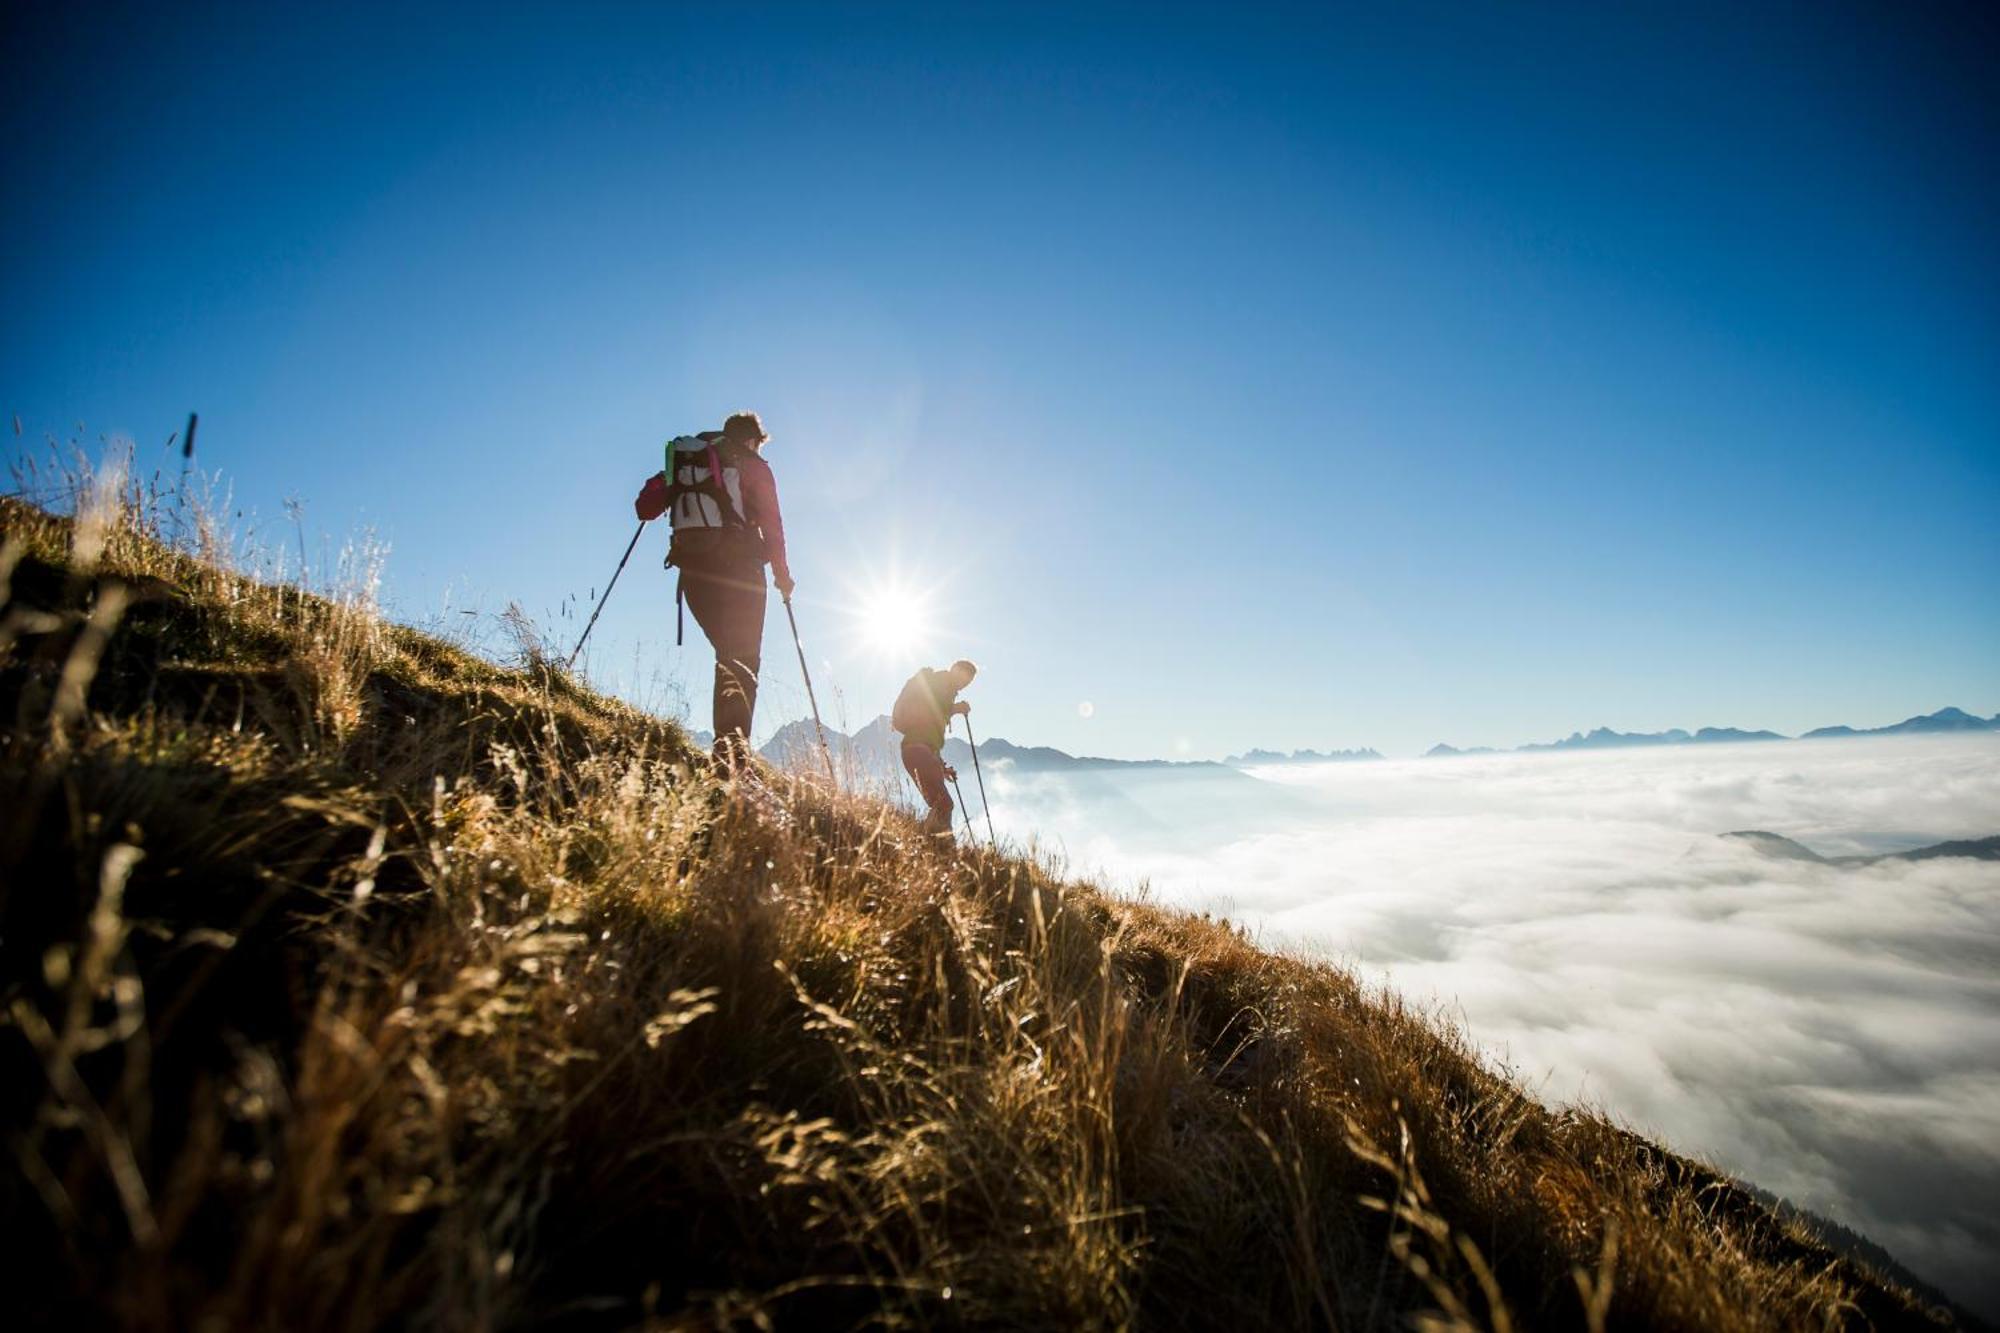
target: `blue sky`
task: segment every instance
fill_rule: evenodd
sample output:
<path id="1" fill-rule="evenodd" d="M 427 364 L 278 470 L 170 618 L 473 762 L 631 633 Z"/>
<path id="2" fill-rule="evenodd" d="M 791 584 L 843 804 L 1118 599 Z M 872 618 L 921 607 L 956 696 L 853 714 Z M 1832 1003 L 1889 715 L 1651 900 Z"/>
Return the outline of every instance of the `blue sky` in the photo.
<path id="1" fill-rule="evenodd" d="M 872 649 L 854 609 L 889 583 L 928 590 L 931 661 L 977 657 L 981 732 L 1100 754 L 1216 756 L 1250 747 L 1515 743 L 1589 726 L 1876 724 L 1946 704 L 2000 710 L 2000 186 L 2000 110 L 1982 84 L 2000 44 L 1987 6 L 1398 7 L 1394 10 L 1148 6 L 952 6 L 393 8 L 10 6 L 0 407 L 23 423 L 12 457 L 73 437 L 131 436 L 147 463 L 195 408 L 203 463 L 228 475 L 246 523 L 287 542 L 286 497 L 335 540 L 370 529 L 391 546 L 387 596 L 406 620 L 519 604 L 567 637 L 563 609 L 602 586 L 633 528 L 629 501 L 666 437 L 754 406 L 771 428 L 809 649 L 853 724 L 876 714 L 915 662 Z M 663 533 L 649 532 L 599 627 L 592 673 L 647 699 L 707 676 L 700 646 L 674 649 Z M 805 708 L 774 598 L 761 732 Z"/>

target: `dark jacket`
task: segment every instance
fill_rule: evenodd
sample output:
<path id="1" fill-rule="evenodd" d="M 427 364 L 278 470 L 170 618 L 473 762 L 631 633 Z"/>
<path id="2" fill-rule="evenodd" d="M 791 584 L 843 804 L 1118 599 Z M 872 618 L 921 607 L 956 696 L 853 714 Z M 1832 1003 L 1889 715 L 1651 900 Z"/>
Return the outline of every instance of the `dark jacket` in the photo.
<path id="1" fill-rule="evenodd" d="M 942 749 L 958 691 L 948 671 L 924 668 L 917 671 L 904 686 L 897 699 L 891 714 L 891 726 L 903 735 L 905 743 L 914 743 L 938 750 Z"/>

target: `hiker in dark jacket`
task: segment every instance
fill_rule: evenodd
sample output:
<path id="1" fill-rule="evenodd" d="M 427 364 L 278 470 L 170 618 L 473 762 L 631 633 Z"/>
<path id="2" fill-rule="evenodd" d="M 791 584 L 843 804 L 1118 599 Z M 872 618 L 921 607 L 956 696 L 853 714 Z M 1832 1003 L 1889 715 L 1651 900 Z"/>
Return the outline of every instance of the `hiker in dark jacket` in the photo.
<path id="1" fill-rule="evenodd" d="M 667 445 L 667 467 L 647 480 L 634 505 L 638 518 L 649 521 L 671 510 L 674 533 L 667 562 L 681 571 L 677 592 L 717 655 L 712 708 L 715 754 L 727 765 L 746 757 L 756 697 L 767 596 L 764 568 L 767 563 L 779 592 L 789 602 L 794 585 L 787 561 L 782 518 L 773 474 L 760 452 L 768 437 L 756 412 L 730 415 L 721 431 L 677 438 Z"/>
<path id="2" fill-rule="evenodd" d="M 941 753 L 951 716 L 969 715 L 970 704 L 955 698 L 975 677 L 978 669 L 972 661 L 961 659 L 945 670 L 921 669 L 910 678 L 896 700 L 891 716 L 892 727 L 902 735 L 901 757 L 905 768 L 923 796 L 928 811 L 921 827 L 925 833 L 947 835 L 952 831 L 954 806 L 945 783 L 956 778 L 956 772 L 942 761 Z"/>

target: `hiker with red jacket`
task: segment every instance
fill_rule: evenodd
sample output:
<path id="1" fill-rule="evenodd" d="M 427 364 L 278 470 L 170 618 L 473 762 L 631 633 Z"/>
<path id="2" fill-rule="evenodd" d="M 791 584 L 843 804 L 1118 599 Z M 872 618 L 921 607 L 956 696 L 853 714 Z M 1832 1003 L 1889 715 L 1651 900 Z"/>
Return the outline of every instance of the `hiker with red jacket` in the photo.
<path id="1" fill-rule="evenodd" d="M 666 445 L 665 467 L 647 480 L 634 505 L 638 518 L 649 521 L 671 511 L 673 534 L 667 564 L 680 570 L 676 596 L 709 639 L 716 656 L 713 702 L 714 753 L 726 765 L 745 759 L 756 698 L 767 593 L 764 569 L 767 562 L 780 595 L 789 603 L 794 584 L 787 562 L 783 526 L 774 476 L 760 452 L 768 437 L 756 412 L 738 412 L 727 419 L 722 430 L 675 438 Z"/>
<path id="2" fill-rule="evenodd" d="M 972 661 L 961 659 L 945 670 L 920 669 L 906 682 L 891 712 L 891 726 L 903 736 L 901 755 L 904 767 L 921 792 L 928 811 L 921 828 L 928 834 L 948 835 L 952 831 L 954 806 L 946 786 L 947 779 L 956 781 L 956 772 L 942 761 L 941 752 L 951 717 L 969 715 L 970 704 L 955 697 L 973 681 L 978 669 Z"/>

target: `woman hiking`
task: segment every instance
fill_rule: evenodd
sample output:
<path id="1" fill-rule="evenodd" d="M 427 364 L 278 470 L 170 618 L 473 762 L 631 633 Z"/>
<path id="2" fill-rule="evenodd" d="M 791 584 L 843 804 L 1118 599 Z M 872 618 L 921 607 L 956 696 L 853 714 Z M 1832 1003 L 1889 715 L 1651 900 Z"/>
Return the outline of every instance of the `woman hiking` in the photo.
<path id="1" fill-rule="evenodd" d="M 638 518 L 649 521 L 671 511 L 673 534 L 667 563 L 680 571 L 676 599 L 691 613 L 716 654 L 712 710 L 715 758 L 721 767 L 734 767 L 747 759 L 756 697 L 767 592 L 765 564 L 782 597 L 788 601 L 795 585 L 787 562 L 782 517 L 773 473 L 760 454 L 769 437 L 755 411 L 732 414 L 720 430 L 679 437 L 668 443 L 664 468 L 647 480 L 634 505 Z"/>

